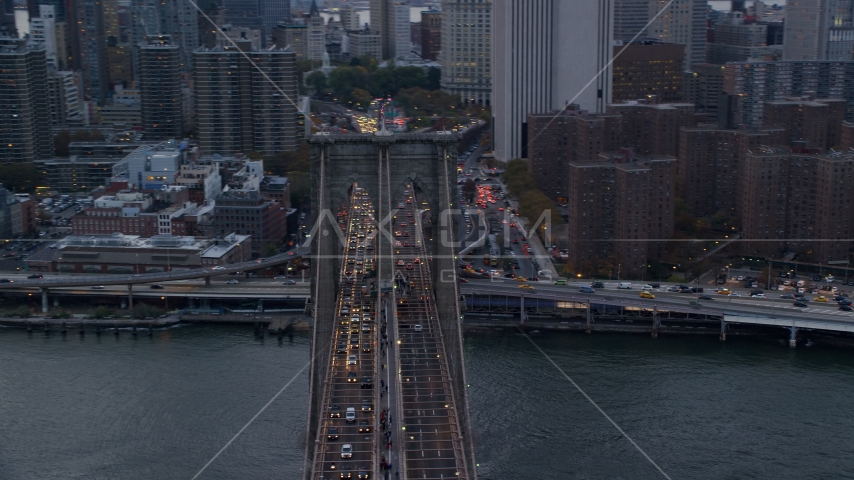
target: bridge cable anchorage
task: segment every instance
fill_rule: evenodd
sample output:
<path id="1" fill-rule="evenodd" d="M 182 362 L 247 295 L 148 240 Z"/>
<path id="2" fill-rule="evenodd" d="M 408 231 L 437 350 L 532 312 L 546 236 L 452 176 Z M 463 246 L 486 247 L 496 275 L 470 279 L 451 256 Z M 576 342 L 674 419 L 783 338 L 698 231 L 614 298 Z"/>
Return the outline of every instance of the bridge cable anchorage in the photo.
<path id="1" fill-rule="evenodd" d="M 256 413 L 219 451 L 193 476 L 191 480 L 195 480 L 217 459 L 219 455 L 233 443 L 242 432 L 252 424 L 256 418 L 262 414 L 297 378 L 300 375 L 311 365 L 311 360 L 310 360 Z"/>
<path id="2" fill-rule="evenodd" d="M 673 480 L 626 432 L 598 405 L 548 354 L 546 354 L 542 348 L 535 343 L 531 337 L 522 331 L 522 336 L 528 340 L 576 389 L 634 446 L 667 480 Z"/>

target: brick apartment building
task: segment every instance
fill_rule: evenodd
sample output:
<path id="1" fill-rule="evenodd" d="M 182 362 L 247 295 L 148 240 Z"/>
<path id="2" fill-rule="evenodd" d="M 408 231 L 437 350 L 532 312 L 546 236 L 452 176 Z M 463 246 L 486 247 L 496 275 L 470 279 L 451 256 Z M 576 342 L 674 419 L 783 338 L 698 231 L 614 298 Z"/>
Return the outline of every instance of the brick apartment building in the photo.
<path id="1" fill-rule="evenodd" d="M 840 132 L 841 130 L 840 137 L 841 137 L 840 144 L 841 149 L 848 150 L 854 148 L 854 123 L 846 122 L 841 123 Z"/>
<path id="2" fill-rule="evenodd" d="M 209 236 L 223 236 L 233 232 L 242 235 L 250 235 L 253 240 L 252 254 L 259 255 L 266 244 L 279 245 L 283 240 L 287 231 L 287 210 L 278 202 L 267 199 L 256 190 L 229 190 L 221 194 L 216 200 L 213 220 L 203 227 Z"/>
<path id="3" fill-rule="evenodd" d="M 594 273 L 615 261 L 626 277 L 642 277 L 646 271 L 648 260 L 662 256 L 664 243 L 650 240 L 671 238 L 673 231 L 676 172 L 676 158 L 663 155 L 634 157 L 630 151 L 603 154 L 597 161 L 569 163 L 569 194 L 568 247 L 569 261 L 583 274 Z"/>
<path id="4" fill-rule="evenodd" d="M 550 198 L 565 198 L 567 194 L 567 165 L 572 162 L 582 162 L 597 161 L 599 152 L 615 150 L 621 146 L 620 119 L 619 115 L 597 114 L 590 114 L 571 105 L 559 115 L 555 112 L 540 114 L 529 114 L 528 119 L 528 137 L 531 141 L 528 147 L 529 160 L 528 165 L 530 173 L 537 179 L 540 190 Z"/>
<path id="5" fill-rule="evenodd" d="M 684 127 L 680 129 L 680 148 L 677 156 L 679 177 L 678 194 L 686 203 L 692 215 L 702 217 L 722 213 L 735 217 L 739 210 L 739 185 L 740 171 L 745 155 L 751 150 L 756 149 L 763 145 L 777 145 L 782 143 L 784 129 L 777 127 L 749 130 L 738 130 L 722 129 L 709 125 L 692 127 Z"/>
<path id="6" fill-rule="evenodd" d="M 656 103 L 654 99 L 650 101 L 634 101 L 608 105 L 608 113 L 620 115 L 621 119 L 622 142 L 620 146 L 631 148 L 638 154 L 643 155 L 661 154 L 674 156 L 678 154 L 679 134 L 679 128 L 697 125 L 698 121 L 703 119 L 705 115 L 695 113 L 695 105 L 688 103 L 670 103 L 666 104 Z"/>
<path id="7" fill-rule="evenodd" d="M 794 153 L 787 147 L 765 147 L 746 154 L 741 187 L 747 207 L 743 212 L 742 238 L 755 241 L 745 243 L 745 254 L 779 256 L 791 251 L 797 252 L 802 260 L 822 263 L 849 259 L 852 242 L 848 241 L 854 233 L 854 211 L 852 205 L 854 198 L 854 152 L 824 154 Z M 760 243 L 754 240 L 769 240 Z"/>
<path id="8" fill-rule="evenodd" d="M 766 102 L 764 122 L 766 126 L 777 126 L 785 129 L 783 144 L 789 146 L 804 144 L 808 147 L 819 148 L 824 151 L 841 145 L 841 130 L 846 108 L 845 101 L 841 99 L 814 99 L 810 97 L 793 97 L 782 100 Z"/>

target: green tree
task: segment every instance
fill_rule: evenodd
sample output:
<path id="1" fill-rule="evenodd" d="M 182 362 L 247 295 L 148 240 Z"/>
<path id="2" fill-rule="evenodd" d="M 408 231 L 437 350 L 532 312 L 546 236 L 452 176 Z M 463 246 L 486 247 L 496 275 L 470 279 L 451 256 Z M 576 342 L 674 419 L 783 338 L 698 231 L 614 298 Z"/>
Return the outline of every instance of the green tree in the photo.
<path id="1" fill-rule="evenodd" d="M 102 319 L 111 315 L 112 313 L 110 309 L 104 306 L 99 306 L 94 310 L 93 314 L 93 318 L 98 319 Z"/>
<path id="2" fill-rule="evenodd" d="M 371 94 L 367 91 L 360 88 L 354 88 L 351 93 L 351 98 L 357 108 L 362 110 L 366 110 L 373 98 Z"/>
<path id="3" fill-rule="evenodd" d="M 322 93 L 327 87 L 327 76 L 320 70 L 309 73 L 304 82 L 313 89 L 316 95 Z"/>
<path id="4" fill-rule="evenodd" d="M 391 68 L 386 68 L 384 69 L 379 69 L 372 74 L 369 86 L 369 90 L 374 97 L 382 97 L 394 95 L 399 89 L 397 87 L 398 81 L 395 75 L 395 69 Z"/>
<path id="5" fill-rule="evenodd" d="M 5 187 L 10 191 L 31 193 L 35 191 L 35 187 L 39 185 L 43 179 L 42 173 L 32 164 L 5 164 L 0 166 L 0 180 Z"/>
<path id="6" fill-rule="evenodd" d="M 441 87 L 441 69 L 434 67 L 429 67 L 426 77 L 426 83 L 425 88 L 429 90 L 439 90 Z"/>
<path id="7" fill-rule="evenodd" d="M 279 254 L 279 248 L 275 245 L 271 243 L 266 243 L 262 248 L 260 256 L 265 258 L 273 256 Z"/>

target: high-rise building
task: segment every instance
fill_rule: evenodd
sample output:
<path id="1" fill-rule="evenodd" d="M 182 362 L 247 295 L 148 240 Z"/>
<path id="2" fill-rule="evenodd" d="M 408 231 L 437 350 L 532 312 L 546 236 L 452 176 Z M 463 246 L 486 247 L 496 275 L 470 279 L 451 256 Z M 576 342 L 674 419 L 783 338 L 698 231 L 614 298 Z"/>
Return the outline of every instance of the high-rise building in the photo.
<path id="1" fill-rule="evenodd" d="M 378 59 L 382 56 L 382 39 L 380 33 L 372 30 L 356 30 L 347 33 L 349 54 L 351 58 L 358 58 L 366 55 Z"/>
<path id="2" fill-rule="evenodd" d="M 426 60 L 436 60 L 442 47 L 441 41 L 442 29 L 442 12 L 432 9 L 430 10 L 422 11 L 420 28 L 421 30 L 421 57 Z M 486 52 L 489 53 L 489 48 Z"/>
<path id="3" fill-rule="evenodd" d="M 54 7 L 51 5 L 40 4 L 39 7 L 39 16 L 30 19 L 30 36 L 31 42 L 43 45 L 44 47 L 48 64 L 53 70 L 57 70 L 58 64 L 57 55 L 58 57 L 55 14 Z"/>
<path id="4" fill-rule="evenodd" d="M 527 156 L 528 135 L 527 114 L 562 109 L 571 102 L 592 113 L 603 113 L 611 97 L 611 72 L 609 66 L 612 50 L 613 5 L 609 2 L 572 2 L 553 0 L 496 0 L 493 4 L 493 19 L 492 30 L 503 34 L 491 37 L 493 129 L 494 152 L 497 159 L 504 160 Z M 453 42 L 443 40 L 443 57 L 447 56 Z M 584 45 L 584 48 L 569 48 L 574 45 Z M 467 41 L 479 41 L 475 37 Z"/>
<path id="5" fill-rule="evenodd" d="M 768 25 L 756 23 L 746 23 L 741 12 L 729 12 L 724 21 L 715 25 L 713 33 L 713 41 L 707 44 L 706 61 L 715 64 L 721 64 L 729 62 L 744 62 L 750 60 L 776 60 L 782 57 L 783 45 L 768 44 Z"/>
<path id="6" fill-rule="evenodd" d="M 810 97 L 796 97 L 783 100 L 778 100 L 767 102 L 765 108 L 765 125 L 779 127 L 784 129 L 784 135 L 781 144 L 792 147 L 798 147 L 816 148 L 826 152 L 835 147 L 839 147 L 842 143 L 841 128 L 845 111 L 845 102 L 841 99 L 814 99 Z"/>
<path id="7" fill-rule="evenodd" d="M 639 39 L 644 37 L 644 30 L 649 18 L 649 0 L 614 0 L 614 39 L 620 42 L 629 42 L 635 39 Z"/>
<path id="8" fill-rule="evenodd" d="M 854 123 L 848 122 L 843 122 L 840 128 L 841 130 L 841 139 L 840 143 L 841 147 L 844 151 L 854 149 Z"/>
<path id="9" fill-rule="evenodd" d="M 349 4 L 341 6 L 340 11 L 340 21 L 342 25 L 342 29 L 346 31 L 357 30 L 361 29 L 364 25 L 360 25 L 358 12 L 353 4 Z"/>
<path id="10" fill-rule="evenodd" d="M 259 12 L 264 21 L 265 35 L 270 35 L 278 23 L 291 23 L 290 0 L 260 0 L 260 7 Z"/>
<path id="11" fill-rule="evenodd" d="M 597 161 L 569 164 L 568 220 L 569 260 L 577 271 L 586 275 L 601 274 L 610 268 L 615 276 L 619 267 L 625 277 L 643 277 L 649 260 L 659 260 L 663 252 L 663 241 L 656 242 L 651 240 L 671 238 L 673 233 L 676 172 L 676 158 L 660 155 L 635 157 L 630 151 L 602 155 Z"/>
<path id="12" fill-rule="evenodd" d="M 148 44 L 139 45 L 140 68 L 139 73 L 139 86 L 141 94 L 142 122 L 148 139 L 155 140 L 174 138 L 182 138 L 184 131 L 184 112 L 181 73 L 180 47 L 172 44 L 168 35 L 150 36 Z"/>
<path id="13" fill-rule="evenodd" d="M 250 57 L 255 66 L 235 47 L 200 48 L 195 54 L 194 82 L 197 137 L 201 146 L 206 152 L 222 154 L 257 152 L 267 155 L 295 150 L 297 141 L 297 92 L 295 62 L 295 54 L 290 50 L 276 46 L 261 50 L 251 50 L 248 42 L 237 42 L 238 46 Z"/>
<path id="14" fill-rule="evenodd" d="M 614 61 L 612 65 L 613 70 L 612 101 L 617 102 L 656 97 L 660 102 L 683 102 L 684 58 L 685 45 L 664 43 L 656 40 L 640 40 L 627 45 L 613 47 Z"/>
<path id="15" fill-rule="evenodd" d="M 740 187 L 743 193 L 743 200 L 751 207 L 744 209 L 742 221 L 742 238 L 749 241 L 743 245 L 744 254 L 778 256 L 788 252 L 796 252 L 800 261 L 824 263 L 849 259 L 852 242 L 854 212 L 852 204 L 854 197 L 854 154 L 848 152 L 823 155 L 804 153 L 792 153 L 787 147 L 760 147 L 747 154 Z"/>
<path id="16" fill-rule="evenodd" d="M 47 97 L 45 93 L 47 86 L 47 65 L 44 47 L 40 45 L 28 45 L 24 39 L 0 37 L 0 163 L 11 163 L 32 162 L 37 159 L 53 157 L 53 153 Z"/>
<path id="17" fill-rule="evenodd" d="M 659 12 L 668 5 L 668 0 L 649 0 L 649 19 L 654 19 L 646 31 L 646 36 L 670 43 L 676 43 L 685 45 L 685 65 L 686 70 L 695 63 L 705 62 L 706 38 L 706 15 L 708 8 L 706 0 L 673 0 L 664 12 L 656 17 Z"/>
<path id="18" fill-rule="evenodd" d="M 320 14 L 315 1 L 312 1 L 311 8 L 309 16 L 306 20 L 307 26 L 307 58 L 310 60 L 322 60 L 326 49 L 326 31 L 324 19 Z"/>
<path id="19" fill-rule="evenodd" d="M 50 70 L 47 75 L 47 86 L 46 91 L 48 99 L 48 108 L 51 127 L 64 127 L 74 124 L 78 124 L 82 122 L 82 118 L 80 110 L 79 95 L 78 90 L 73 73 L 68 71 L 50 72 Z"/>
<path id="20" fill-rule="evenodd" d="M 854 77 L 854 61 L 781 61 L 777 62 L 763 62 L 729 63 L 723 66 L 723 90 L 732 100 L 732 124 L 753 127 L 765 126 L 765 106 L 766 102 L 804 95 L 811 95 L 817 98 L 842 98 L 846 101 L 845 120 L 850 121 L 854 120 L 854 83 L 849 80 Z M 722 116 L 719 108 L 719 123 Z"/>
<path id="21" fill-rule="evenodd" d="M 674 156 L 678 154 L 679 140 L 679 132 L 682 127 L 696 126 L 699 118 L 695 112 L 693 104 L 684 103 L 659 104 L 643 101 L 632 101 L 618 104 L 612 104 L 608 106 L 608 113 L 621 115 L 622 147 L 629 147 L 635 152 L 642 155 L 664 154 Z"/>
<path id="22" fill-rule="evenodd" d="M 708 121 L 716 121 L 718 104 L 719 98 L 723 91 L 723 70 L 720 65 L 705 63 L 693 65 L 690 72 L 686 73 L 685 81 L 683 85 L 686 93 L 684 101 L 695 104 L 696 111 L 705 114 Z"/>
<path id="23" fill-rule="evenodd" d="M 459 95 L 463 103 L 490 105 L 492 82 L 492 51 L 491 46 L 493 13 L 491 2 L 473 2 L 465 0 L 443 0 L 442 5 L 442 12 L 435 15 L 441 15 L 441 58 L 442 66 L 441 85 L 443 90 Z M 520 25 L 513 25 L 514 30 Z"/>
<path id="24" fill-rule="evenodd" d="M 100 105 L 104 105 L 109 87 L 106 51 L 106 41 L 103 18 L 103 11 L 99 0 L 81 0 L 76 2 L 70 2 L 66 14 L 68 19 L 71 56 L 71 70 L 81 71 L 82 95 L 84 100 L 95 102 Z"/>
<path id="25" fill-rule="evenodd" d="M 537 181 L 539 189 L 550 198 L 557 199 L 566 197 L 568 188 L 567 167 L 569 163 L 586 163 L 599 161 L 599 153 L 616 150 L 622 146 L 621 119 L 620 115 L 592 114 L 578 109 L 575 104 L 560 112 L 551 112 L 540 114 L 529 114 L 528 121 L 529 139 L 536 135 L 536 141 L 531 143 L 528 150 L 528 165 L 529 171 Z"/>
<path id="26" fill-rule="evenodd" d="M 197 8 L 191 3 L 187 1 L 169 1 L 160 3 L 160 32 L 169 34 L 173 45 L 179 47 L 179 53 L 181 73 L 187 75 L 192 72 L 192 63 L 193 53 L 199 46 L 199 14 Z"/>
<path id="27" fill-rule="evenodd" d="M 392 19 L 391 5 L 394 0 L 370 0 L 370 29 L 380 35 L 381 56 L 376 58 L 381 61 L 390 58 L 394 56 L 391 39 L 392 25 L 391 17 Z"/>
<path id="28" fill-rule="evenodd" d="M 783 59 L 788 60 L 854 60 L 854 0 L 800 0 L 786 5 Z"/>
<path id="29" fill-rule="evenodd" d="M 397 1 L 390 5 L 392 29 L 391 34 L 391 45 L 394 52 L 393 58 L 405 59 L 412 51 L 411 33 L 410 10 L 409 3 Z"/>
<path id="30" fill-rule="evenodd" d="M 6 35 L 12 37 L 17 37 L 17 30 L 15 22 L 14 0 L 0 0 L 0 35 Z"/>

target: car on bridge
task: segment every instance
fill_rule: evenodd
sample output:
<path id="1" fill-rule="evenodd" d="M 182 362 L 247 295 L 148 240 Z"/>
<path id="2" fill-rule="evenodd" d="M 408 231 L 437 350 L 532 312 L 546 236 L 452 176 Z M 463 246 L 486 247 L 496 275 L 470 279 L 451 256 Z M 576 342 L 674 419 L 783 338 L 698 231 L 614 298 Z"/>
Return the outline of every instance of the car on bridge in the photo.
<path id="1" fill-rule="evenodd" d="M 350 365 L 357 365 L 357 356 L 355 355 L 349 355 L 347 360 L 347 364 Z"/>
<path id="2" fill-rule="evenodd" d="M 352 458 L 353 454 L 353 448 L 351 444 L 343 444 L 341 450 L 341 458 Z"/>
<path id="3" fill-rule="evenodd" d="M 226 268 L 222 266 L 216 266 L 211 268 L 212 271 L 221 271 L 226 270 Z"/>
<path id="4" fill-rule="evenodd" d="M 533 290 L 534 288 L 533 286 L 525 284 L 521 285 L 519 285 L 518 288 L 522 289 Z"/>
<path id="5" fill-rule="evenodd" d="M 330 414 L 330 418 L 339 418 L 341 417 L 341 413 L 340 408 L 338 405 L 331 405 L 329 409 Z"/>
<path id="6" fill-rule="evenodd" d="M 581 286 L 579 289 L 579 293 L 585 293 L 590 294 L 595 293 L 595 291 L 592 287 L 586 286 Z"/>
<path id="7" fill-rule="evenodd" d="M 345 419 L 347 423 L 355 423 L 356 419 L 356 414 L 355 407 L 347 407 L 347 409 L 345 415 Z"/>
<path id="8" fill-rule="evenodd" d="M 361 433 L 369 433 L 372 431 L 372 427 L 368 420 L 361 420 L 359 423 L 358 432 Z"/>
<path id="9" fill-rule="evenodd" d="M 807 303 L 806 303 L 802 301 L 795 301 L 794 303 L 793 301 L 793 306 L 797 307 L 804 308 L 808 306 Z"/>
<path id="10" fill-rule="evenodd" d="M 647 291 L 641 291 L 639 297 L 641 298 L 650 299 L 654 299 L 655 297 L 655 295 Z"/>
<path id="11" fill-rule="evenodd" d="M 327 430 L 327 439 L 331 441 L 334 441 L 339 439 L 339 432 L 337 427 L 329 427 Z"/>

